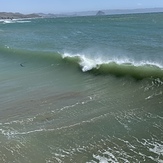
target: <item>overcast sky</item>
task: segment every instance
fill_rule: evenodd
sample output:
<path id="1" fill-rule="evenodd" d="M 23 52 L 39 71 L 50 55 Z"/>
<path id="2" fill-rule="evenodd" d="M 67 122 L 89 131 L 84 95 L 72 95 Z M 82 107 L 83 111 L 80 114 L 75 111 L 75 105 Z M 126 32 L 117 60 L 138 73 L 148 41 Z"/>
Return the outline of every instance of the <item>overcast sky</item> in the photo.
<path id="1" fill-rule="evenodd" d="M 0 12 L 12 12 L 31 13 L 36 13 L 40 12 L 49 13 L 55 13 L 72 12 L 96 10 L 113 9 L 126 9 L 145 8 L 152 8 L 163 7 L 163 0 L 0 0 Z"/>

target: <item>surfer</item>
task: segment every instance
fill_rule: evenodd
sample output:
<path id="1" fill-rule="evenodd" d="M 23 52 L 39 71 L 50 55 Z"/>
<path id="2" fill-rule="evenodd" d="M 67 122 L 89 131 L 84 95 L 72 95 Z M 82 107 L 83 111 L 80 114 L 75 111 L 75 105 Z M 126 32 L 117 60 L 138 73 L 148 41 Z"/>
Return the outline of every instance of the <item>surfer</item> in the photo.
<path id="1" fill-rule="evenodd" d="M 21 67 L 25 67 L 24 66 L 21 62 L 20 65 Z"/>
<path id="2" fill-rule="evenodd" d="M 24 64 L 25 62 L 21 63 L 20 64 L 21 67 L 25 67 Z"/>

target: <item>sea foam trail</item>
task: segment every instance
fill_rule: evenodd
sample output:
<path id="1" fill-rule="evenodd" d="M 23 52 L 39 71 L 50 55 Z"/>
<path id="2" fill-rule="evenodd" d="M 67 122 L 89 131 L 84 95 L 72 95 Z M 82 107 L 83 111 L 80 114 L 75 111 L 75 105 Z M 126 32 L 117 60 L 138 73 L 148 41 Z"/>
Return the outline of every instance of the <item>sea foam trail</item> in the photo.
<path id="1" fill-rule="evenodd" d="M 4 23 L 2 24 L 6 24 L 19 23 L 30 23 L 31 21 L 30 20 L 22 19 L 11 19 L 13 20 L 9 19 L 5 19 L 7 20 L 0 19 L 0 22 Z"/>

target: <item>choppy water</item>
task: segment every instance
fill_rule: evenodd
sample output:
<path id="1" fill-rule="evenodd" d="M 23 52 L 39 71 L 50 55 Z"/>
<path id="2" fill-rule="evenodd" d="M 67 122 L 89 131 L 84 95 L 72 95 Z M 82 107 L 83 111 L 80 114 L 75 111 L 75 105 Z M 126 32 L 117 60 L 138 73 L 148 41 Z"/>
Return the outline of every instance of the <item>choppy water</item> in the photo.
<path id="1" fill-rule="evenodd" d="M 138 162 L 151 162 L 163 163 L 163 54 L 163 13 L 156 13 L 154 14 L 142 14 L 90 17 L 78 17 L 47 19 L 15 20 L 9 21 L 0 21 L 0 162 L 5 163 L 15 162 L 18 163 L 48 163 L 52 162 L 77 163 Z"/>

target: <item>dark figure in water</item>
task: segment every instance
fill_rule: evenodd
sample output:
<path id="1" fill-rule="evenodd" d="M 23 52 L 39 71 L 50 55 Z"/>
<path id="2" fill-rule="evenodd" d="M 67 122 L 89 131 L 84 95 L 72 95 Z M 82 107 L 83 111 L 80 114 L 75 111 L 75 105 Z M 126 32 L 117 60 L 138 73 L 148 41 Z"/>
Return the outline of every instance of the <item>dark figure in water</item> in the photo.
<path id="1" fill-rule="evenodd" d="M 22 64 L 24 63 L 20 63 L 21 68 L 22 67 L 26 67 Z"/>

